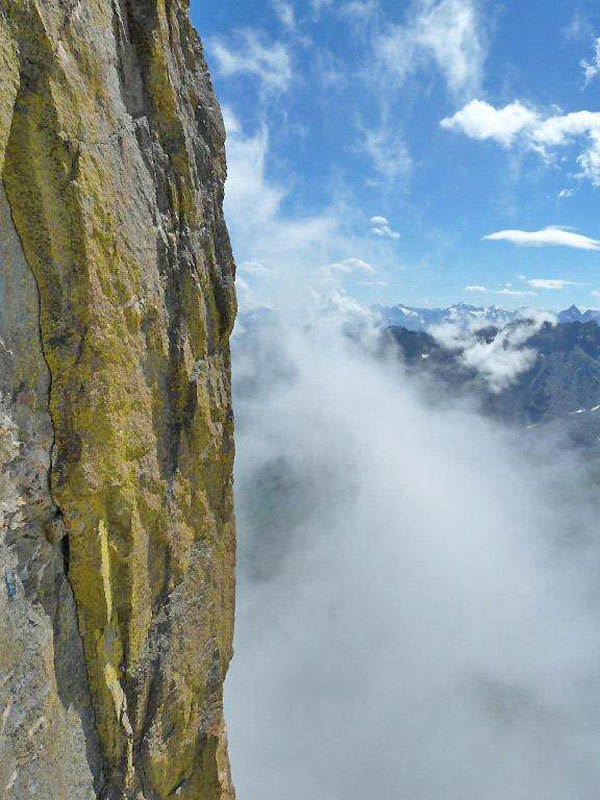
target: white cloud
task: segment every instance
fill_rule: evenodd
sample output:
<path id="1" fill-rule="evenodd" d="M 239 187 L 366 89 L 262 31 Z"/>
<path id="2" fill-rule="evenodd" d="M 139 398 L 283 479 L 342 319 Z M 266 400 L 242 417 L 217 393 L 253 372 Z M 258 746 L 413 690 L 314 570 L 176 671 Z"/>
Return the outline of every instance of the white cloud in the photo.
<path id="1" fill-rule="evenodd" d="M 279 20 L 286 28 L 293 29 L 295 25 L 295 13 L 292 4 L 284 0 L 271 0 L 271 4 Z"/>
<path id="2" fill-rule="evenodd" d="M 379 127 L 372 129 L 366 128 L 359 124 L 358 128 L 361 134 L 360 147 L 369 157 L 376 172 L 385 183 L 390 183 L 402 176 L 407 176 L 412 168 L 412 160 L 402 134 L 397 127 L 386 120 L 384 120 Z"/>
<path id="3" fill-rule="evenodd" d="M 246 29 L 228 38 L 214 37 L 208 40 L 208 51 L 213 61 L 215 72 L 220 75 L 226 77 L 242 74 L 251 75 L 259 79 L 264 90 L 283 91 L 288 87 L 292 76 L 291 61 L 286 47 L 281 42 L 270 42 L 257 31 Z"/>
<path id="4" fill-rule="evenodd" d="M 574 189 L 569 188 L 565 188 L 560 191 L 558 195 L 559 200 L 560 199 L 567 199 L 573 196 L 575 192 L 574 193 Z"/>
<path id="5" fill-rule="evenodd" d="M 537 359 L 537 351 L 524 346 L 531 337 L 539 332 L 545 323 L 555 324 L 556 318 L 552 313 L 533 310 L 523 311 L 523 318 L 516 323 L 510 323 L 500 329 L 494 338 L 489 340 L 478 335 L 482 327 L 481 320 L 467 326 L 463 323 L 448 323 L 430 328 L 429 331 L 443 347 L 458 353 L 461 361 L 464 366 L 477 372 L 493 392 L 500 392 L 512 385 L 521 374 L 531 368 Z M 514 296 L 521 296 L 532 293 L 514 291 L 505 287 L 499 294 Z"/>
<path id="6" fill-rule="evenodd" d="M 333 0 L 310 0 L 310 5 L 314 15 L 318 16 L 325 10 L 330 8 L 333 4 Z"/>
<path id="7" fill-rule="evenodd" d="M 394 240 L 397 240 L 401 238 L 401 234 L 392 229 L 387 218 L 380 216 L 375 216 L 370 219 L 371 228 L 371 232 L 379 236 L 388 237 Z"/>
<path id="8" fill-rule="evenodd" d="M 519 102 L 514 102 L 500 109 L 495 108 L 487 102 L 475 99 L 471 101 L 451 117 L 442 119 L 441 126 L 444 128 L 465 133 L 470 138 L 480 140 L 491 139 L 507 147 L 512 144 L 516 136 L 538 119 L 537 114 Z"/>
<path id="9" fill-rule="evenodd" d="M 506 286 L 500 290 L 494 291 L 495 294 L 500 296 L 518 298 L 516 297 L 536 296 L 537 292 L 518 290 L 513 289 L 509 286 Z"/>
<path id="10" fill-rule="evenodd" d="M 376 0 L 351 0 L 342 4 L 340 8 L 340 14 L 356 23 L 363 25 L 377 16 L 380 10 Z"/>
<path id="11" fill-rule="evenodd" d="M 375 271 L 374 267 L 369 263 L 359 258 L 347 258 L 340 262 L 337 262 L 327 265 L 326 269 L 345 273 L 358 272 L 374 273 Z"/>
<path id="12" fill-rule="evenodd" d="M 351 24 L 360 49 L 366 44 L 368 49 L 359 56 L 360 67 L 355 79 L 366 81 L 379 106 L 379 122 L 366 124 L 358 118 L 357 127 L 360 137 L 359 146 L 370 158 L 375 172 L 388 185 L 399 178 L 408 176 L 412 168 L 412 159 L 402 132 L 402 121 L 398 115 L 396 104 L 399 90 L 410 77 L 420 73 L 431 74 L 441 73 L 450 92 L 455 95 L 473 94 L 480 85 L 486 53 L 483 16 L 480 12 L 480 0 L 411 0 L 402 23 L 394 23 L 376 0 L 353 0 L 339 5 L 339 15 Z"/>
<path id="13" fill-rule="evenodd" d="M 504 230 L 483 237 L 483 241 L 506 241 L 519 246 L 559 246 L 587 250 L 600 250 L 600 241 L 557 226 L 552 226 L 539 231 Z"/>
<path id="14" fill-rule="evenodd" d="M 577 8 L 574 13 L 569 25 L 563 31 L 563 35 L 567 41 L 576 42 L 580 42 L 592 39 L 594 35 L 594 30 L 586 14 L 584 14 L 581 8 Z"/>
<path id="15" fill-rule="evenodd" d="M 416 23 L 417 39 L 425 50 L 429 50 L 433 58 L 445 76 L 450 89 L 457 92 L 474 89 L 480 82 L 485 52 L 482 41 L 479 16 L 476 3 L 465 0 L 444 0 L 438 3 L 425 0 L 420 3 L 421 12 Z"/>
<path id="16" fill-rule="evenodd" d="M 370 263 L 355 254 L 377 250 L 377 244 L 353 234 L 357 226 L 350 209 L 344 205 L 334 205 L 318 213 L 308 214 L 282 208 L 289 187 L 293 182 L 293 176 L 287 176 L 279 183 L 269 178 L 266 167 L 269 149 L 269 135 L 265 125 L 250 135 L 245 132 L 230 108 L 225 107 L 224 114 L 227 131 L 228 176 L 225 195 L 225 209 L 232 240 L 243 279 L 252 291 L 251 303 L 294 302 L 288 313 L 295 313 L 308 283 L 323 296 L 336 297 L 341 291 L 339 281 L 372 275 L 375 271 Z M 244 288 L 241 306 L 245 307 L 249 293 Z M 304 277 L 300 289 L 297 275 Z M 270 275 L 278 280 L 263 280 Z"/>
<path id="17" fill-rule="evenodd" d="M 313 47 L 311 55 L 311 72 L 315 81 L 320 85 L 320 91 L 329 94 L 338 90 L 347 85 L 350 76 L 346 65 L 343 60 L 334 55 L 331 51 L 325 48 Z"/>
<path id="18" fill-rule="evenodd" d="M 305 314 L 312 314 L 316 309 L 317 317 L 322 314 L 324 319 L 330 319 L 334 329 L 343 320 L 357 322 L 366 322 L 370 328 L 373 324 L 373 316 L 371 310 L 346 292 L 344 288 L 334 283 L 326 287 L 320 286 L 311 288 L 313 304 L 312 309 L 305 308 L 302 319 L 306 319 Z"/>
<path id="19" fill-rule="evenodd" d="M 594 55 L 592 61 L 582 60 L 581 62 L 581 66 L 584 71 L 585 82 L 586 86 L 600 73 L 600 36 L 594 40 Z"/>
<path id="20" fill-rule="evenodd" d="M 239 797 L 267 800 L 366 800 L 400 798 L 415 800 L 594 800 L 600 783 L 597 712 L 600 697 L 597 592 L 598 550 L 598 506 L 586 503 L 595 483 L 554 441 L 540 451 L 540 436 L 508 432 L 454 404 L 447 390 L 430 385 L 420 394 L 408 375 L 352 345 L 321 318 L 290 327 L 287 318 L 234 350 L 237 428 L 236 495 L 240 537 L 236 654 L 226 686 L 228 727 Z"/>
<path id="21" fill-rule="evenodd" d="M 472 93 L 478 89 L 481 80 L 486 51 L 482 30 L 483 24 L 476 0 L 415 0 L 404 25 L 388 25 L 380 32 L 375 41 L 375 50 L 378 61 L 396 80 L 403 80 L 410 74 L 427 66 L 435 65 L 443 75 L 450 91 L 457 93 Z"/>
<path id="22" fill-rule="evenodd" d="M 480 285 L 469 285 L 464 287 L 464 291 L 475 293 L 486 293 L 489 291 L 487 287 Z"/>
<path id="23" fill-rule="evenodd" d="M 246 279 L 238 274 L 236 277 L 236 290 L 239 308 L 245 312 L 270 307 L 262 301 Z"/>
<path id="24" fill-rule="evenodd" d="M 258 224 L 269 219 L 276 213 L 284 196 L 283 191 L 265 180 L 265 158 L 268 148 L 268 134 L 265 126 L 252 136 L 244 136 L 238 120 L 229 108 L 224 108 L 224 118 L 228 136 L 228 177 L 226 185 L 226 201 L 233 214 L 237 217 L 237 212 L 246 211 L 245 221 L 247 221 L 247 209 L 252 208 Z"/>
<path id="25" fill-rule="evenodd" d="M 600 187 L 600 113 L 585 110 L 566 114 L 546 115 L 517 101 L 498 109 L 484 101 L 474 99 L 451 117 L 442 119 L 440 124 L 444 128 L 465 133 L 470 139 L 495 141 L 508 149 L 517 144 L 537 154 L 549 162 L 553 160 L 557 149 L 576 145 L 580 151 L 576 159 L 580 171 L 574 177 L 590 180 L 595 187 Z"/>
<path id="26" fill-rule="evenodd" d="M 240 271 L 254 276 L 265 277 L 271 277 L 275 274 L 273 269 L 268 268 L 260 262 L 249 261 L 241 263 L 238 267 L 238 272 Z"/>
<path id="27" fill-rule="evenodd" d="M 559 147 L 569 144 L 578 137 L 589 136 L 594 144 L 599 144 L 600 130 L 600 112 L 593 112 L 584 110 L 563 115 L 550 116 L 544 119 L 538 118 L 532 128 L 529 135 L 534 145 L 538 145 L 543 150 L 547 147 Z"/>
<path id="28" fill-rule="evenodd" d="M 535 289 L 558 290 L 562 290 L 567 287 L 572 286 L 581 286 L 579 282 L 561 279 L 531 279 L 527 281 L 528 285 Z"/>
<path id="29" fill-rule="evenodd" d="M 269 145 L 268 130 L 263 126 L 254 134 L 246 135 L 231 109 L 225 108 L 224 115 L 227 131 L 228 176 L 225 194 L 225 207 L 230 231 L 239 262 L 259 264 L 274 274 L 284 265 L 288 268 L 309 264 L 315 268 L 320 264 L 347 256 L 340 244 L 339 221 L 332 213 L 298 218 L 289 218 L 282 213 L 281 206 L 286 194 L 284 189 L 267 178 L 265 163 Z M 257 276 L 246 271 L 249 280 Z"/>

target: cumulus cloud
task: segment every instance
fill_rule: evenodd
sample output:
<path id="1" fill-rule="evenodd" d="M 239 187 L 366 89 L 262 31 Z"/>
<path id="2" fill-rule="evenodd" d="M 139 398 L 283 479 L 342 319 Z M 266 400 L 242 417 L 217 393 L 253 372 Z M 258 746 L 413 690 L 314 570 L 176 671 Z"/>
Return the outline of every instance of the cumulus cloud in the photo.
<path id="1" fill-rule="evenodd" d="M 536 153 L 550 162 L 559 148 L 576 146 L 580 151 L 576 159 L 579 170 L 575 177 L 590 180 L 596 187 L 600 186 L 600 113 L 585 110 L 566 114 L 547 114 L 516 101 L 498 109 L 486 102 L 474 98 L 451 117 L 443 118 L 440 123 L 443 128 L 463 133 L 472 139 L 494 141 L 506 148 L 519 145 Z"/>
<path id="2" fill-rule="evenodd" d="M 429 328 L 429 333 L 444 347 L 459 354 L 460 360 L 465 367 L 476 371 L 486 383 L 492 392 L 501 392 L 514 383 L 518 376 L 532 367 L 538 357 L 535 349 L 523 347 L 531 337 L 539 332 L 545 323 L 556 323 L 556 318 L 552 313 L 528 310 L 520 321 L 506 324 L 491 338 L 479 335 L 485 324 L 480 321 L 474 321 L 467 324 L 451 322 Z M 507 288 L 498 293 L 519 296 L 526 294 Z"/>
<path id="3" fill-rule="evenodd" d="M 600 36 L 594 40 L 594 55 L 591 61 L 583 60 L 581 62 L 581 66 L 584 71 L 585 82 L 586 86 L 595 78 L 600 74 Z"/>
<path id="4" fill-rule="evenodd" d="M 459 131 L 474 139 L 481 140 L 491 139 L 507 147 L 513 143 L 517 135 L 537 121 L 538 117 L 536 113 L 517 101 L 509 104 L 503 108 L 497 109 L 488 103 L 475 99 L 470 102 L 452 116 L 444 119 L 440 123 L 442 127 L 450 130 Z"/>
<path id="5" fill-rule="evenodd" d="M 323 322 L 324 328 L 333 332 L 338 321 L 343 320 L 345 324 L 362 326 L 366 324 L 367 328 L 372 331 L 375 329 L 372 313 L 370 309 L 351 295 L 335 281 L 325 282 L 319 285 L 312 282 L 310 292 L 311 306 L 304 306 L 302 310 L 302 324 L 306 324 L 309 319 L 313 319 L 316 313 Z"/>
<path id="6" fill-rule="evenodd" d="M 387 218 L 380 216 L 375 216 L 370 219 L 371 228 L 371 232 L 378 236 L 387 237 L 396 240 L 400 239 L 401 237 L 400 233 L 392 229 Z"/>
<path id="7" fill-rule="evenodd" d="M 563 227 L 551 226 L 539 231 L 506 230 L 493 233 L 483 237 L 483 241 L 507 241 L 518 246 L 559 246 L 587 250 L 600 250 L 600 241 L 574 232 Z"/>
<path id="8" fill-rule="evenodd" d="M 575 191 L 571 188 L 565 188 L 560 191 L 558 195 L 559 200 L 560 199 L 567 199 L 573 196 Z"/>
<path id="9" fill-rule="evenodd" d="M 489 291 L 487 287 L 482 285 L 469 285 L 464 287 L 464 291 L 475 293 L 486 293 Z"/>
<path id="10" fill-rule="evenodd" d="M 208 40 L 208 51 L 217 74 L 226 77 L 242 74 L 251 75 L 259 80 L 263 89 L 280 92 L 286 90 L 292 78 L 291 60 L 287 48 L 280 42 L 272 42 L 256 30 L 246 29 L 226 38 L 213 37 Z"/>

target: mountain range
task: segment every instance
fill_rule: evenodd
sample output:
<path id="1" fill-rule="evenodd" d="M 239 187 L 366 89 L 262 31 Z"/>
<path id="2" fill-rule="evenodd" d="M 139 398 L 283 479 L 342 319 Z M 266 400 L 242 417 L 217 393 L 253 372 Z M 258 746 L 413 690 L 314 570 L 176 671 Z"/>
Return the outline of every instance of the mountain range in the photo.
<path id="1" fill-rule="evenodd" d="M 526 315 L 528 308 L 524 307 L 514 310 L 506 309 L 495 305 L 479 307 L 461 302 L 444 308 L 429 308 L 413 307 L 402 304 L 391 305 L 375 305 L 372 309 L 382 323 L 387 326 L 399 326 L 411 331 L 425 331 L 434 326 L 452 322 L 468 325 L 474 323 L 480 323 L 492 325 L 504 325 Z M 559 323 L 600 321 L 600 310 L 590 309 L 583 311 L 573 304 L 572 306 L 555 314 Z"/>
<path id="2" fill-rule="evenodd" d="M 460 351 L 449 348 L 426 331 L 410 330 L 402 326 L 388 326 L 385 335 L 393 348 L 398 348 L 409 372 L 435 382 L 436 392 L 440 397 L 440 385 L 448 396 L 477 399 L 484 414 L 530 431 L 534 429 L 559 430 L 572 442 L 587 449 L 600 450 L 600 327 L 596 320 L 547 323 L 519 346 L 533 351 L 534 357 L 529 367 L 516 376 L 512 382 L 500 391 L 491 390 L 477 370 L 465 364 Z M 499 327 L 489 326 L 480 329 L 475 335 L 480 344 L 490 343 L 500 332 Z M 508 323 L 515 328 L 519 323 Z"/>
<path id="3" fill-rule="evenodd" d="M 528 432 L 559 431 L 578 446 L 600 451 L 600 311 L 580 309 L 574 306 L 554 314 L 553 322 L 539 323 L 516 344 L 502 341 L 502 337 L 527 327 L 527 309 L 509 310 L 497 306 L 481 307 L 459 303 L 446 308 L 428 309 L 399 305 L 374 307 L 380 328 L 381 344 L 380 352 L 402 360 L 409 373 L 431 383 L 430 397 L 444 402 L 447 398 L 464 398 L 477 403 L 484 415 L 500 420 Z M 238 393 L 245 394 L 255 383 L 258 375 L 270 374 L 274 380 L 287 374 L 288 368 L 275 347 L 265 346 L 263 333 L 275 323 L 275 316 L 269 308 L 244 312 L 239 316 L 234 349 L 241 362 L 243 354 L 253 354 L 250 362 L 261 361 L 260 370 L 238 370 Z M 450 347 L 442 334 L 445 328 L 465 332 L 465 342 L 489 344 L 498 338 L 499 349 L 528 350 L 533 353 L 531 363 L 500 391 L 489 386 L 478 369 L 465 363 L 461 348 Z M 360 340 L 364 332 L 361 326 L 348 323 L 345 330 L 351 338 Z"/>

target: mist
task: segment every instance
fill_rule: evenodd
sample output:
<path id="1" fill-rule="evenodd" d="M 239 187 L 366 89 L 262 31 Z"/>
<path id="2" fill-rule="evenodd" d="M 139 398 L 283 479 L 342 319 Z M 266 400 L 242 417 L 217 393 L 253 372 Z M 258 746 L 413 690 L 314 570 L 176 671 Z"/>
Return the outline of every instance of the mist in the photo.
<path id="1" fill-rule="evenodd" d="M 521 437 L 482 418 L 474 407 L 452 404 L 439 393 L 409 380 L 397 359 L 376 359 L 367 325 L 360 340 L 346 335 L 347 318 L 331 312 L 312 316 L 269 313 L 269 321 L 246 331 L 242 323 L 234 340 L 238 449 L 236 483 L 240 546 L 236 651 L 226 688 L 232 763 L 239 796 L 247 800 L 348 800 L 383 797 L 459 800 L 570 800 L 596 798 L 600 780 L 600 612 L 596 488 L 578 456 L 554 441 L 524 448 Z"/>

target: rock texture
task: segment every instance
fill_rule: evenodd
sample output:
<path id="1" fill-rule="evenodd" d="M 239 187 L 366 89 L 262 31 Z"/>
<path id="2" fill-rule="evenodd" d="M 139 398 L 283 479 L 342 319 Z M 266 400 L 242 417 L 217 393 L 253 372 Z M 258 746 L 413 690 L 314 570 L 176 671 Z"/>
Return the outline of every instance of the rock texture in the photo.
<path id="1" fill-rule="evenodd" d="M 234 269 L 222 208 L 225 168 L 223 127 L 199 41 L 189 22 L 187 0 L 0 0 L 0 525 L 0 797 L 47 800 L 133 799 L 140 800 L 232 798 L 222 706 L 223 682 L 232 650 L 235 542 L 232 495 L 233 430 L 228 340 L 235 316 Z"/>

